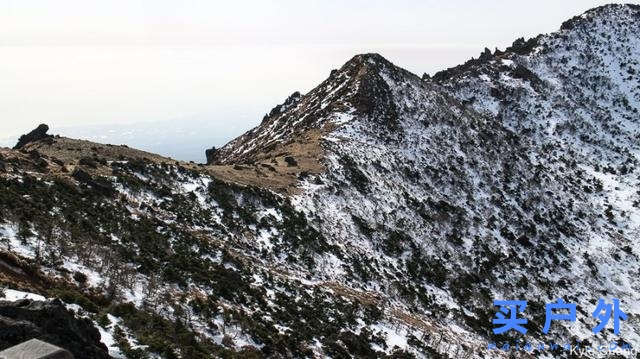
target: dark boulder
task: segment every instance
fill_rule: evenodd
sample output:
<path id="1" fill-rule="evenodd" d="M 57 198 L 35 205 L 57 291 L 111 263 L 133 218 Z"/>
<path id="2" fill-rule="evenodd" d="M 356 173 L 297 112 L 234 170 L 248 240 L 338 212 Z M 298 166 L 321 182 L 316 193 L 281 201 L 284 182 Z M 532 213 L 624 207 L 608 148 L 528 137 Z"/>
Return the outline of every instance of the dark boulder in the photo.
<path id="1" fill-rule="evenodd" d="M 21 358 L 44 359 L 74 359 L 71 353 L 61 348 L 37 339 L 31 339 L 27 341 L 0 352 L 0 358 Z"/>
<path id="2" fill-rule="evenodd" d="M 89 186 L 99 193 L 106 196 L 111 196 L 115 194 L 115 189 L 112 183 L 106 179 L 102 178 L 94 178 L 88 173 L 80 168 L 76 168 L 72 173 L 72 177 L 81 183 L 85 184 Z"/>
<path id="3" fill-rule="evenodd" d="M 526 55 L 530 53 L 538 44 L 540 36 L 537 37 L 526 40 L 523 37 L 516 39 L 510 47 L 507 47 L 506 52 L 512 52 L 519 55 Z"/>
<path id="4" fill-rule="evenodd" d="M 38 159 L 42 158 L 42 155 L 38 152 L 40 151 L 35 150 L 32 150 L 27 152 L 30 158 L 33 159 Z"/>
<path id="5" fill-rule="evenodd" d="M 83 157 L 78 161 L 79 165 L 87 166 L 87 167 L 95 169 L 97 168 L 98 164 L 96 160 L 90 157 Z"/>
<path id="6" fill-rule="evenodd" d="M 480 55 L 478 59 L 479 60 L 482 62 L 485 62 L 491 59 L 493 55 L 489 49 L 485 47 L 483 52 Z"/>
<path id="7" fill-rule="evenodd" d="M 538 91 L 542 91 L 543 83 L 541 79 L 534 73 L 527 68 L 521 65 L 517 65 L 517 66 L 512 72 L 512 77 L 523 80 L 528 81 L 533 88 Z"/>
<path id="8" fill-rule="evenodd" d="M 284 156 L 284 161 L 286 162 L 288 167 L 293 167 L 298 166 L 298 164 L 294 157 L 290 156 L 286 156 L 285 158 Z"/>
<path id="9" fill-rule="evenodd" d="M 72 172 L 72 177 L 78 181 L 85 184 L 92 184 L 93 180 L 90 174 L 83 170 L 78 168 L 77 168 Z"/>
<path id="10" fill-rule="evenodd" d="M 270 118 L 274 116 L 282 113 L 294 106 L 300 101 L 301 97 L 301 93 L 297 91 L 296 91 L 287 98 L 284 103 L 278 105 L 271 109 L 270 113 L 264 118 Z"/>
<path id="11" fill-rule="evenodd" d="M 0 300 L 0 351 L 34 338 L 44 341 L 68 350 L 78 359 L 90 358 L 103 359 L 110 358 L 107 347 L 100 340 L 100 333 L 90 320 L 85 318 L 76 318 L 74 314 L 66 309 L 62 302 L 58 300 L 48 301 L 34 301 L 26 299 L 15 301 L 8 301 Z"/>
<path id="12" fill-rule="evenodd" d="M 38 127 L 27 134 L 23 135 L 19 138 L 18 142 L 13 149 L 19 149 L 23 148 L 26 144 L 37 141 L 45 139 L 52 139 L 52 136 L 47 134 L 49 128 L 46 124 L 42 124 L 38 126 Z"/>
<path id="13" fill-rule="evenodd" d="M 266 164 L 262 163 L 261 165 L 260 163 L 260 166 L 265 168 L 272 172 L 277 172 L 276 168 L 268 164 Z"/>
<path id="14" fill-rule="evenodd" d="M 35 160 L 35 164 L 38 170 L 42 172 L 43 171 L 48 171 L 48 166 L 49 166 L 48 162 L 44 159 L 42 158 L 38 158 L 40 159 Z"/>
<path id="15" fill-rule="evenodd" d="M 207 149 L 205 151 L 206 159 L 206 163 L 209 164 L 214 164 L 216 159 L 216 151 L 217 151 L 216 147 L 211 147 L 213 148 Z"/>

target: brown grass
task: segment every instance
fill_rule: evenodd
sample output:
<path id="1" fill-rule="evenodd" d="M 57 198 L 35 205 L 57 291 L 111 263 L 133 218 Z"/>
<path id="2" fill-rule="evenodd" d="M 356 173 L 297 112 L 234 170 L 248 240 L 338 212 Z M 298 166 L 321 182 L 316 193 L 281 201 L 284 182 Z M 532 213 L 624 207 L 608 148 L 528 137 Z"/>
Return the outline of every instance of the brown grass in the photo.
<path id="1" fill-rule="evenodd" d="M 201 173 L 211 175 L 223 181 L 269 189 L 284 194 L 293 194 L 299 192 L 296 185 L 301 175 L 321 173 L 324 169 L 322 162 L 324 152 L 321 146 L 322 131 L 317 130 L 309 130 L 294 141 L 278 145 L 268 153 L 260 154 L 254 164 L 232 165 L 207 165 L 175 160 L 170 158 L 121 145 L 102 144 L 84 140 L 72 139 L 64 137 L 53 137 L 53 143 L 45 141 L 39 141 L 27 144 L 21 151 L 4 148 L 0 148 L 0 154 L 5 158 L 20 158 L 24 165 L 24 169 L 37 171 L 34 164 L 28 166 L 30 160 L 28 153 L 34 150 L 42 154 L 49 164 L 47 171 L 43 171 L 43 176 L 52 175 L 68 177 L 79 164 L 80 159 L 87 157 L 94 157 L 111 161 L 135 159 L 144 159 L 158 163 L 169 163 L 179 165 Z M 83 167 L 87 172 L 100 175 L 111 175 L 111 169 L 107 166 L 100 166 L 96 169 Z M 288 156 L 293 157 L 298 164 L 292 167 L 284 159 Z M 63 162 L 63 166 L 56 164 L 53 158 Z"/>

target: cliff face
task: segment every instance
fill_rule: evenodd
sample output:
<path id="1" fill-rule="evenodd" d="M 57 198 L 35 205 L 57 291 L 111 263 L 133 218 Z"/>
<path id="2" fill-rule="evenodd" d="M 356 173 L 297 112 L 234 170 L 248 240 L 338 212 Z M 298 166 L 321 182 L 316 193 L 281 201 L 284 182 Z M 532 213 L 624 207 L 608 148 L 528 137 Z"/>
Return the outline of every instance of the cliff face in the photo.
<path id="1" fill-rule="evenodd" d="M 0 300 L 0 347 L 5 348 L 12 347 L 28 340 L 36 338 L 51 344 L 63 347 L 79 359 L 85 358 L 90 359 L 110 358 L 106 346 L 100 342 L 100 332 L 95 328 L 90 320 L 76 318 L 72 312 L 68 311 L 61 301 L 36 301 L 28 299 L 23 299 L 15 301 Z"/>
<path id="2" fill-rule="evenodd" d="M 506 357 L 515 353 L 487 351 L 487 343 L 519 340 L 593 343 L 619 341 L 640 345 L 638 277 L 640 248 L 635 239 L 640 223 L 637 162 L 640 100 L 640 10 L 635 6 L 613 5 L 594 9 L 565 23 L 558 32 L 518 41 L 504 51 L 485 51 L 479 58 L 422 80 L 375 54 L 357 55 L 306 95 L 295 93 L 265 116 L 259 126 L 221 148 L 208 151 L 209 166 L 194 166 L 123 148 L 87 144 L 59 138 L 27 144 L 21 151 L 2 151 L 6 172 L 0 175 L 0 235 L 7 251 L 18 256 L 3 271 L 6 281 L 73 302 L 106 333 L 114 333 L 117 323 L 120 341 L 109 348 L 112 353 L 152 352 L 164 357 L 256 356 L 275 357 Z M 528 334 L 493 335 L 494 299 L 527 299 Z M 599 298 L 619 298 L 630 320 L 623 322 L 619 337 L 608 331 L 593 335 L 595 320 L 591 315 Z M 578 322 L 555 322 L 551 332 L 543 337 L 544 305 L 559 298 L 578 305 Z M 26 266 L 20 258 L 27 258 L 37 266 Z"/>

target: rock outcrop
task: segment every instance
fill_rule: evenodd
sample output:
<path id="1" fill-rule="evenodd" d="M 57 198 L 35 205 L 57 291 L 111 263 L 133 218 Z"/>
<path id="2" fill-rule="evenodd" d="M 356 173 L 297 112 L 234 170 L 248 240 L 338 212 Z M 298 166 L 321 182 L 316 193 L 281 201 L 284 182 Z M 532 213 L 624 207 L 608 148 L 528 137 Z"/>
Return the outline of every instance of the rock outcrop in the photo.
<path id="1" fill-rule="evenodd" d="M 19 149 L 23 148 L 26 144 L 48 138 L 52 138 L 53 136 L 47 134 L 48 130 L 49 130 L 49 126 L 45 124 L 40 124 L 37 128 L 26 134 L 21 136 L 16 144 L 13 149 Z"/>
<path id="2" fill-rule="evenodd" d="M 90 320 L 82 318 L 76 318 L 74 314 L 67 310 L 61 301 L 56 300 L 50 301 L 34 301 L 27 299 L 13 301 L 0 301 L 0 349 L 5 349 L 31 339 L 36 338 L 63 348 L 69 351 L 78 359 L 103 359 L 110 358 L 106 346 L 100 342 L 100 332 L 95 328 Z"/>
<path id="3" fill-rule="evenodd" d="M 214 164 L 216 159 L 216 148 L 215 146 L 213 147 L 205 150 L 206 162 L 208 164 Z"/>

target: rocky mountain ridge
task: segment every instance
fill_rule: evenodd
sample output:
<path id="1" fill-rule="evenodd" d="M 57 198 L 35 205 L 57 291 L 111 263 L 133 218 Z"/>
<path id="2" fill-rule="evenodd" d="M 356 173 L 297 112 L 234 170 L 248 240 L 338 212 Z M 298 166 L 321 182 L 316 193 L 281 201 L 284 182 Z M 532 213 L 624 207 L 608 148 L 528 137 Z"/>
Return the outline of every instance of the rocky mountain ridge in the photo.
<path id="1" fill-rule="evenodd" d="M 633 238 L 638 229 L 637 186 L 639 84 L 639 8 L 634 5 L 608 5 L 588 12 L 565 23 L 558 32 L 528 40 L 520 39 L 505 51 L 485 52 L 476 60 L 421 80 L 375 55 L 358 55 L 330 78 L 347 77 L 332 88 L 350 88 L 353 95 L 365 87 L 383 111 L 360 111 L 356 97 L 349 97 L 348 108 L 324 115 L 322 123 L 339 116 L 353 116 L 323 138 L 326 171 L 317 179 L 307 180 L 298 204 L 319 230 L 352 257 L 343 267 L 357 268 L 355 257 L 370 265 L 353 285 L 378 276 L 364 287 L 385 292 L 404 291 L 411 302 L 422 300 L 422 312 L 435 305 L 426 298 L 450 305 L 444 312 L 473 326 L 478 321 L 490 322 L 493 298 L 525 297 L 538 308 L 562 295 L 582 303 L 585 313 L 598 295 L 618 296 L 635 309 L 638 262 Z M 582 324 L 557 335 L 589 341 L 589 315 Z M 353 64 L 364 64 L 371 70 L 364 81 L 348 69 Z M 221 153 L 246 148 L 242 137 L 223 148 Z M 275 139 L 259 127 L 251 132 L 252 137 Z M 408 268 L 417 268 L 424 276 L 407 279 Z M 327 85 L 321 85 L 302 98 L 311 99 Z M 532 278 L 525 274 L 548 268 Z M 398 265 L 397 256 L 411 260 Z M 327 274 L 336 277 L 334 264 Z M 620 278 L 611 283 L 610 272 Z M 631 329 L 630 337 L 637 336 L 637 329 Z M 336 276 L 344 281 L 345 272 Z M 465 283 L 483 283 L 469 287 Z M 558 273 L 572 273 L 567 278 Z"/>
<path id="2" fill-rule="evenodd" d="M 19 150 L 0 150 L 5 169 L 0 175 L 0 236 L 5 254 L 0 267 L 4 284 L 62 299 L 79 315 L 90 319 L 103 335 L 114 339 L 107 346 L 113 357 L 209 358 L 214 357 L 363 357 L 423 358 L 572 357 L 565 351 L 522 352 L 487 350 L 487 343 L 512 343 L 517 340 L 595 343 L 621 341 L 640 346 L 639 247 L 635 238 L 640 224 L 638 170 L 640 10 L 634 5 L 607 5 L 567 21 L 558 32 L 516 42 L 506 51 L 484 52 L 478 59 L 430 77 L 419 78 L 376 54 L 357 55 L 308 94 L 294 94 L 270 112 L 257 127 L 219 149 L 208 151 L 209 164 L 200 166 L 175 161 L 139 151 L 55 137 L 26 144 Z M 492 333 L 495 299 L 527 299 L 528 335 Z M 609 330 L 594 336 L 592 312 L 599 297 L 619 298 L 628 317 L 618 337 Z M 561 298 L 578 305 L 576 323 L 556 322 L 550 335 L 543 336 L 544 305 Z"/>

